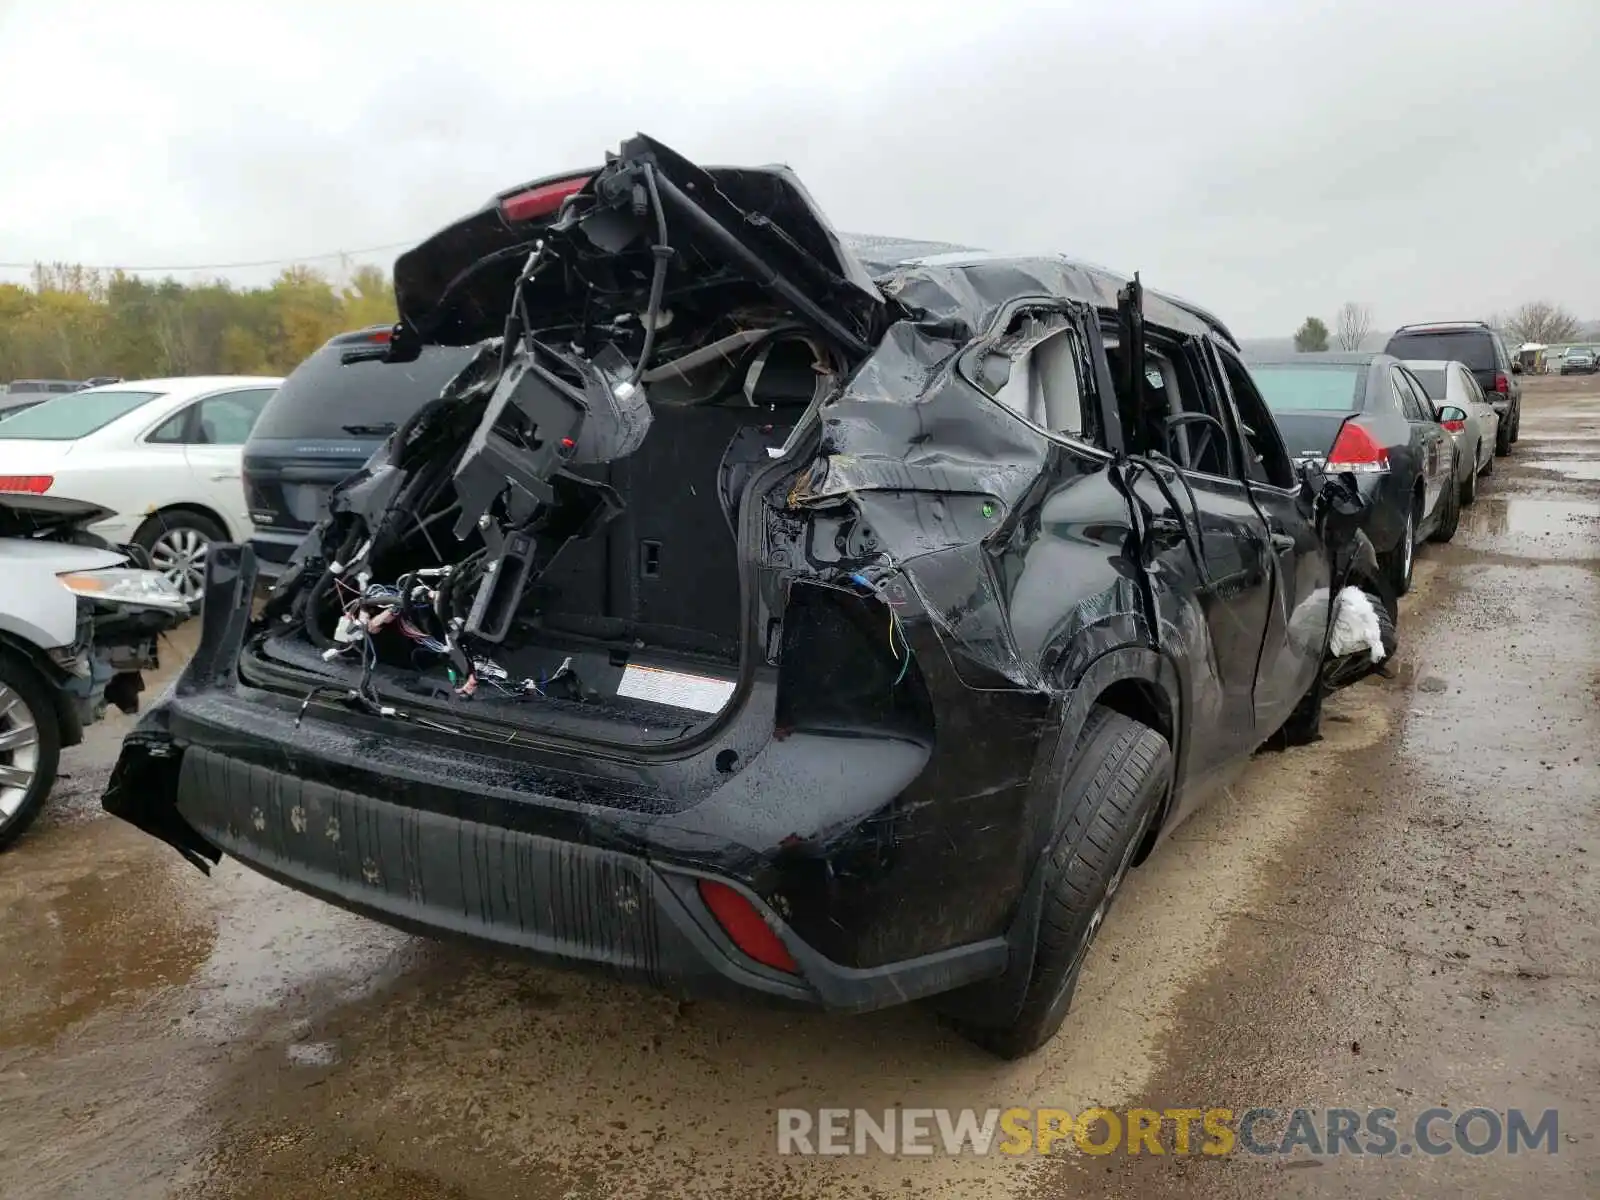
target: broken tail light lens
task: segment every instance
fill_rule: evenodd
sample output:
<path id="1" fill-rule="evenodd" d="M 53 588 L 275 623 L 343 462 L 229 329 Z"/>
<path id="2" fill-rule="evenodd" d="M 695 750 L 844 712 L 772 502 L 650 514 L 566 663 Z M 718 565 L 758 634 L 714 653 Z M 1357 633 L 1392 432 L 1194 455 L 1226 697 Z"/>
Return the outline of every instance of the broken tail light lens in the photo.
<path id="1" fill-rule="evenodd" d="M 45 494 L 53 484 L 53 475 L 0 475 L 0 492 L 35 494 Z"/>
<path id="2" fill-rule="evenodd" d="M 1329 470 L 1359 473 L 1383 473 L 1389 471 L 1390 467 L 1387 451 L 1367 428 L 1352 420 L 1344 422 L 1335 441 L 1326 464 Z"/>
<path id="3" fill-rule="evenodd" d="M 590 179 L 587 175 L 540 185 L 503 199 L 500 203 L 501 214 L 508 221 L 528 221 L 550 216 L 557 212 L 565 200 L 582 189 Z"/>
<path id="4" fill-rule="evenodd" d="M 724 931 L 741 952 L 756 962 L 790 974 L 799 974 L 797 964 L 779 937 L 752 903 L 736 889 L 718 881 L 702 879 L 697 883 L 700 896 Z"/>

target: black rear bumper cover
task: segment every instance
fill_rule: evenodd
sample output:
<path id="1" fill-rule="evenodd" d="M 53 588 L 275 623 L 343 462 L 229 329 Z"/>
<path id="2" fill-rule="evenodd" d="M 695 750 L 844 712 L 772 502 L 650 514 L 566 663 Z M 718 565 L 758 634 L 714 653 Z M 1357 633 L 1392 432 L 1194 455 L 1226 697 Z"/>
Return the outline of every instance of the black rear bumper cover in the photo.
<path id="1" fill-rule="evenodd" d="M 497 774 L 513 765 L 433 739 L 389 735 L 314 710 L 297 720 L 294 701 L 239 687 L 234 663 L 248 619 L 257 566 L 249 546 L 217 546 L 213 551 L 200 645 L 184 674 L 127 739 L 102 802 L 105 809 L 170 845 L 205 872 L 226 853 L 259 872 L 324 900 L 410 931 L 465 938 L 568 965 L 593 967 L 685 995 L 740 993 L 842 1011 L 867 1011 L 1007 977 L 1031 959 L 1036 887 L 1008 933 L 880 965 L 849 967 L 816 951 L 734 871 L 716 870 L 703 849 L 708 842 L 742 856 L 759 830 L 744 800 L 734 794 L 687 810 L 697 819 L 679 823 L 663 812 L 602 810 L 576 796 L 546 800 L 540 792 L 562 787 L 557 774 L 519 771 L 513 799 Z M 797 976 L 761 965 L 739 951 L 698 896 L 698 879 L 713 878 L 740 891 L 774 929 L 799 967 Z M 809 760 L 828 773 L 836 768 L 794 736 L 772 746 L 794 756 L 773 769 L 795 777 Z M 872 796 L 887 785 L 857 773 Z M 729 818 L 743 821 L 743 834 L 730 841 Z"/>
<path id="2" fill-rule="evenodd" d="M 410 932 L 449 936 L 524 953 L 563 965 L 593 968 L 685 996 L 759 994 L 776 1001 L 843 1011 L 866 1011 L 940 993 L 1002 974 L 1010 957 L 1006 940 L 996 938 L 903 962 L 863 969 L 841 966 L 812 950 L 757 896 L 735 880 L 620 850 L 483 823 L 312 781 L 198 745 L 182 746 L 166 734 L 147 729 L 130 736 L 106 794 L 105 808 L 170 844 L 206 871 L 225 854 L 290 887 Z M 798 977 L 746 959 L 713 919 L 696 891 L 702 877 L 737 887 L 777 931 L 801 969 Z"/>

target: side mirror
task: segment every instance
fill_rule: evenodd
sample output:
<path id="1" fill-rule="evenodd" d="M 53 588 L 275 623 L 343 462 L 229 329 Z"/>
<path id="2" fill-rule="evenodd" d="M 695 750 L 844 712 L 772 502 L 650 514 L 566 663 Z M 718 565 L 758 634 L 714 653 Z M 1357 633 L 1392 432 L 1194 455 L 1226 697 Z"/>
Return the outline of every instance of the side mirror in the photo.
<path id="1" fill-rule="evenodd" d="M 1519 375 L 1524 372 L 1524 368 L 1520 362 L 1512 362 L 1511 367 L 1512 373 Z"/>
<path id="2" fill-rule="evenodd" d="M 1438 420 L 1441 425 L 1448 425 L 1453 422 L 1460 423 L 1466 421 L 1468 414 L 1461 408 L 1451 405 L 1438 408 Z"/>

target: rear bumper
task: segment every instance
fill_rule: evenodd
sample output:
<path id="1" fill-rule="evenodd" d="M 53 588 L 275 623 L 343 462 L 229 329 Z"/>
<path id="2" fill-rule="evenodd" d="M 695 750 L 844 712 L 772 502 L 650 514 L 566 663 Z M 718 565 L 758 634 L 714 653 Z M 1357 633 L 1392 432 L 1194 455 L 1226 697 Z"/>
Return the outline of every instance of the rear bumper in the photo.
<path id="1" fill-rule="evenodd" d="M 1032 945 L 1029 903 L 1006 925 L 961 929 L 973 906 L 929 911 L 927 896 L 950 895 L 965 885 L 883 839 L 884 814 L 894 815 L 928 763 L 928 749 L 891 739 L 791 731 L 775 739 L 770 692 L 755 695 L 725 737 L 743 747 L 739 770 L 718 769 L 719 750 L 656 765 L 516 746 L 320 704 L 301 714 L 301 698 L 247 687 L 236 674 L 255 576 L 249 551 L 224 545 L 214 552 L 198 650 L 174 688 L 126 740 L 103 807 L 177 849 L 207 871 L 224 853 L 292 887 L 405 929 L 471 939 L 565 964 L 593 967 L 688 995 L 738 991 L 841 1011 L 863 1011 L 948 991 L 1005 974 L 1018 944 Z M 710 878 L 734 887 L 756 908 L 799 966 L 797 975 L 767 967 L 740 952 L 700 898 L 697 881 Z M 975 872 L 983 865 L 970 840 L 952 848 Z M 1026 882 L 1014 876 L 983 885 L 990 894 Z"/>
<path id="2" fill-rule="evenodd" d="M 799 977 L 763 966 L 740 953 L 698 896 L 698 879 L 721 877 L 628 852 L 487 824 L 300 778 L 202 747 L 189 747 L 176 768 L 175 813 L 214 847 L 268 876 L 326 901 L 409 931 L 449 936 L 521 952 L 561 965 L 596 969 L 686 996 L 756 993 L 778 1002 L 857 1012 L 887 1006 L 996 974 L 1006 965 L 1005 945 L 997 942 L 866 970 L 847 969 L 810 950 L 758 897 L 741 888 L 780 936 L 801 969 Z"/>
<path id="3" fill-rule="evenodd" d="M 1357 475 L 1357 487 L 1369 507 L 1362 528 L 1378 554 L 1390 554 L 1398 550 L 1404 529 L 1406 507 L 1409 503 L 1409 497 L 1402 499 L 1402 487 L 1397 476 L 1391 474 Z"/>

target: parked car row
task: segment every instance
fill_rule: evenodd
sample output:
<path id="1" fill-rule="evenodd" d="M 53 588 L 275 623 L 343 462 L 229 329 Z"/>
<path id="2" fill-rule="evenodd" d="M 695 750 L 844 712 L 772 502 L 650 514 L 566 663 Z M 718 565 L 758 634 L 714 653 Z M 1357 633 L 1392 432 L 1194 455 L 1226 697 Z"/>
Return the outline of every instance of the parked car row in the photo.
<path id="1" fill-rule="evenodd" d="M 1402 596 L 1411 586 L 1417 544 L 1426 539 L 1449 542 L 1458 528 L 1461 508 L 1475 501 L 1479 476 L 1492 473 L 1495 456 L 1509 454 L 1520 414 L 1520 390 L 1498 407 L 1481 389 L 1475 372 L 1460 360 L 1399 359 L 1392 353 L 1335 352 L 1286 355 L 1252 362 L 1252 372 L 1295 459 L 1354 474 L 1369 502 L 1363 527 L 1376 548 L 1394 593 Z M 1398 349 L 1428 347 L 1461 352 L 1467 335 L 1452 332 L 1429 341 L 1402 331 L 1390 343 Z"/>

